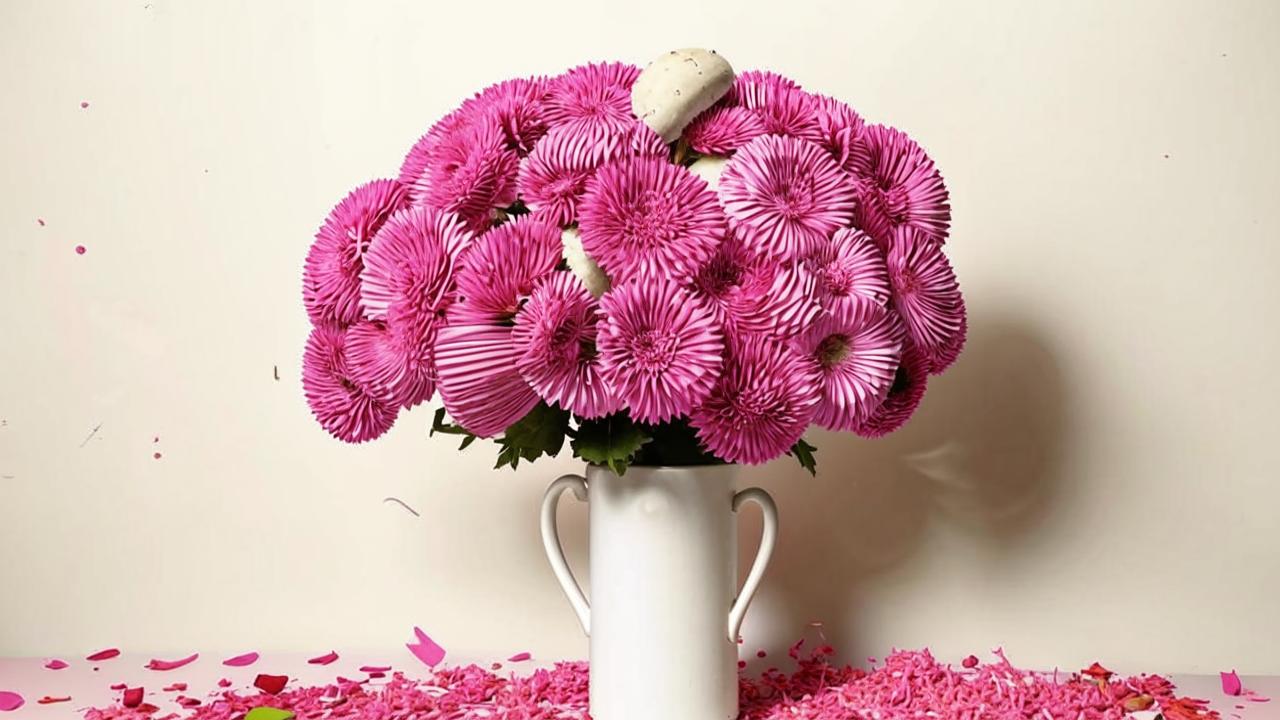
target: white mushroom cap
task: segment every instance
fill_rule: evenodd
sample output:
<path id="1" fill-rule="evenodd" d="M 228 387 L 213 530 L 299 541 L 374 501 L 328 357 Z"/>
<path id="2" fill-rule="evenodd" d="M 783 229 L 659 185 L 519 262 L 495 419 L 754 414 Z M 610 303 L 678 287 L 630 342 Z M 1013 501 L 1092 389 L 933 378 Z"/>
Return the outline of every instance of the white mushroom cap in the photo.
<path id="1" fill-rule="evenodd" d="M 562 237 L 563 252 L 568 267 L 582 282 L 585 287 L 593 296 L 598 298 L 610 289 L 611 283 L 603 269 L 586 253 L 577 227 L 563 230 Z"/>
<path id="2" fill-rule="evenodd" d="M 689 122 L 716 102 L 731 88 L 734 78 L 733 69 L 725 59 L 713 51 L 695 48 L 672 51 L 654 60 L 637 78 L 632 89 L 632 111 L 668 143 L 678 138 Z"/>

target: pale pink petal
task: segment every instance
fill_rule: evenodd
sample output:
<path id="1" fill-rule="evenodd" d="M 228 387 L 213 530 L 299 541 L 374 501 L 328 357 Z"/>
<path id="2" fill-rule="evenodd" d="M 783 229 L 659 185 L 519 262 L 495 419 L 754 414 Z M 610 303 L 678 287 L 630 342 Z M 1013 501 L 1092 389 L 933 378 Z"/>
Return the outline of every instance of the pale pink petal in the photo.
<path id="1" fill-rule="evenodd" d="M 166 660 L 154 659 L 150 660 L 146 667 L 148 669 L 160 671 L 169 671 L 183 667 L 193 662 L 198 659 L 199 653 L 194 653 L 186 657 L 175 660 Z"/>
<path id="2" fill-rule="evenodd" d="M 1236 672 L 1233 670 L 1229 672 L 1220 672 L 1221 684 L 1223 693 L 1230 696 L 1238 696 L 1242 694 L 1243 690 L 1242 682 Z"/>
<path id="3" fill-rule="evenodd" d="M 86 660 L 95 662 L 114 658 L 120 655 L 120 650 L 116 648 L 108 648 L 94 653 L 86 657 Z"/>
<path id="4" fill-rule="evenodd" d="M 416 642 L 405 644 L 412 654 L 426 665 L 434 667 L 444 659 L 446 653 L 444 649 L 419 628 L 415 626 L 414 631 L 416 638 Z"/>

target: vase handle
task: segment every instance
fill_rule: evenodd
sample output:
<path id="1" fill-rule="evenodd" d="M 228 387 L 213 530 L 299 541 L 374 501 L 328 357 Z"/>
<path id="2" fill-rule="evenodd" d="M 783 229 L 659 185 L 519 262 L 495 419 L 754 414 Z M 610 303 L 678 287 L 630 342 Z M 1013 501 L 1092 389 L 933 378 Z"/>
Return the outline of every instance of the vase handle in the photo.
<path id="1" fill-rule="evenodd" d="M 558 533 L 556 513 L 559 498 L 565 490 L 572 489 L 575 497 L 581 501 L 588 501 L 588 486 L 584 477 L 573 474 L 567 474 L 554 481 L 548 488 L 543 499 L 541 509 L 541 533 L 544 547 L 548 560 L 561 587 L 566 595 L 586 634 L 590 636 L 590 607 L 580 585 L 574 576 L 564 556 Z"/>
<path id="2" fill-rule="evenodd" d="M 776 505 L 770 495 L 763 488 L 753 487 L 739 492 L 733 496 L 732 507 L 735 512 L 746 502 L 753 502 L 761 507 L 763 519 L 763 531 L 759 549 L 741 590 L 731 606 L 728 617 L 728 638 L 731 643 L 736 643 L 741 626 L 750 603 L 761 581 L 772 554 L 776 542 L 778 526 L 778 515 Z"/>

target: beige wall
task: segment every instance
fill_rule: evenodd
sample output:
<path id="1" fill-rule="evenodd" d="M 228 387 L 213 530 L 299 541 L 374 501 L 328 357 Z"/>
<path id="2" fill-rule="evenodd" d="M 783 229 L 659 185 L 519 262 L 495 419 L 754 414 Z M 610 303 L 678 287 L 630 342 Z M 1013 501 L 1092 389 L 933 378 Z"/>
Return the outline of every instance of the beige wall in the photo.
<path id="1" fill-rule="evenodd" d="M 409 413 L 382 442 L 354 448 L 329 440 L 309 417 L 299 387 L 299 359 L 308 324 L 299 299 L 299 270 L 311 233 L 331 204 L 358 181 L 392 172 L 415 137 L 463 95 L 510 74 L 557 71 L 585 59 L 643 60 L 674 45 L 714 46 L 739 67 L 770 66 L 919 137 L 943 169 L 953 195 L 956 225 L 949 249 L 970 303 L 971 346 L 907 430 L 882 443 L 817 433 L 822 472 L 815 481 L 784 461 L 750 473 L 779 497 L 784 523 L 779 556 L 747 624 L 748 645 L 781 649 L 818 617 L 851 658 L 925 644 L 949 659 L 1002 644 L 1021 663 L 1074 668 L 1097 658 L 1126 669 L 1280 671 L 1280 565 L 1276 433 L 1280 228 L 1280 3 L 873 3 L 577 3 L 542 12 L 543 3 L 454 3 L 433 12 L 426 3 L 62 2 L 8 0 L 0 6 L 0 536 L 0 654 L 72 653 L 111 644 L 143 651 L 396 648 L 419 623 L 458 655 L 531 650 L 540 657 L 584 655 L 586 647 L 542 557 L 535 526 L 537 497 L 568 460 L 494 473 L 493 453 L 425 439 L 431 406 Z M 381 499 L 403 497 L 421 519 Z"/>

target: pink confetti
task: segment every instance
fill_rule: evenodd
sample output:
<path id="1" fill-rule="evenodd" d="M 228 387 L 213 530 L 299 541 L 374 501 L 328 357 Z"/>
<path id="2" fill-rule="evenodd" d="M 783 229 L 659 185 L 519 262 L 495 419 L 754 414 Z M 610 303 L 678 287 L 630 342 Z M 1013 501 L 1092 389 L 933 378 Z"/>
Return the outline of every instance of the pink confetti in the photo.
<path id="1" fill-rule="evenodd" d="M 86 657 L 86 660 L 96 662 L 114 658 L 120 655 L 119 649 L 115 648 L 109 648 L 94 653 Z"/>
<path id="2" fill-rule="evenodd" d="M 10 691 L 0 691 L 0 711 L 14 711 L 21 707 L 25 704 L 25 700 L 20 694 Z"/>
<path id="3" fill-rule="evenodd" d="M 159 671 L 167 671 L 180 668 L 193 662 L 199 657 L 199 653 L 194 653 L 186 657 L 172 661 L 153 659 L 145 666 L 148 669 Z"/>
<path id="4" fill-rule="evenodd" d="M 60 670 L 70 666 L 69 664 L 60 659 L 52 659 L 45 663 L 44 667 L 51 670 Z"/>
<path id="5" fill-rule="evenodd" d="M 127 689 L 127 684 L 123 683 L 117 683 L 109 686 L 109 690 L 110 689 L 114 691 L 119 691 Z"/>
<path id="6" fill-rule="evenodd" d="M 87 109 L 89 106 L 89 102 L 87 101 L 81 101 L 79 106 L 83 109 Z"/>
<path id="7" fill-rule="evenodd" d="M 184 691 L 188 689 L 188 684 L 184 682 L 177 682 L 163 688 L 164 691 L 169 692 L 180 691 Z"/>
<path id="8" fill-rule="evenodd" d="M 1234 670 L 1227 672 L 1220 672 L 1221 685 L 1223 693 L 1230 696 L 1238 696 L 1242 694 L 1243 688 L 1240 678 Z"/>
<path id="9" fill-rule="evenodd" d="M 54 697 L 46 695 L 37 700 L 37 703 L 42 705 L 66 702 L 70 701 L 73 697 L 69 696 Z"/>
<path id="10" fill-rule="evenodd" d="M 253 685 L 268 694 L 275 695 L 280 693 L 284 688 L 288 682 L 289 678 L 285 675 L 280 675 L 258 674 L 254 681 Z"/>
<path id="11" fill-rule="evenodd" d="M 142 702 L 144 689 L 141 687 L 125 689 L 122 699 L 122 705 L 127 708 L 137 708 Z"/>
<path id="12" fill-rule="evenodd" d="M 87 250 L 85 246 L 81 245 L 77 245 L 75 248 L 75 252 L 80 255 L 84 255 Z"/>
<path id="13" fill-rule="evenodd" d="M 433 667 L 441 662 L 445 656 L 445 650 L 422 631 L 418 626 L 413 629 L 417 638 L 416 643 L 405 644 L 407 648 L 421 661 L 428 666 Z"/>
<path id="14" fill-rule="evenodd" d="M 380 666 L 364 665 L 359 668 L 360 672 L 371 673 L 381 672 L 384 673 L 392 670 L 391 666 Z"/>
<path id="15" fill-rule="evenodd" d="M 326 654 L 312 658 L 307 661 L 309 664 L 322 665 L 328 665 L 338 660 L 339 656 L 336 652 L 332 651 Z"/>
<path id="16" fill-rule="evenodd" d="M 516 654 L 509 657 L 507 662 L 522 662 L 530 660 L 532 657 L 531 653 L 527 652 L 521 652 Z"/>
<path id="17" fill-rule="evenodd" d="M 371 679 L 378 679 L 385 678 L 387 674 L 386 672 L 378 671 L 367 673 Z"/>
<path id="18" fill-rule="evenodd" d="M 178 696 L 175 700 L 179 705 L 185 708 L 192 708 L 200 705 L 201 701 L 195 698 L 184 696 Z"/>
<path id="19" fill-rule="evenodd" d="M 226 666 L 237 667 L 244 667 L 252 664 L 260 658 L 258 652 L 249 652 L 226 659 L 222 664 Z M 157 457 L 160 455 L 157 452 Z"/>
<path id="20" fill-rule="evenodd" d="M 970 669 L 975 668 L 979 664 L 979 660 L 976 656 L 972 654 L 963 659 L 962 664 L 963 668 Z"/>
<path id="21" fill-rule="evenodd" d="M 217 682 L 218 686 L 224 688 L 232 686 L 232 681 L 227 678 L 222 678 Z"/>

